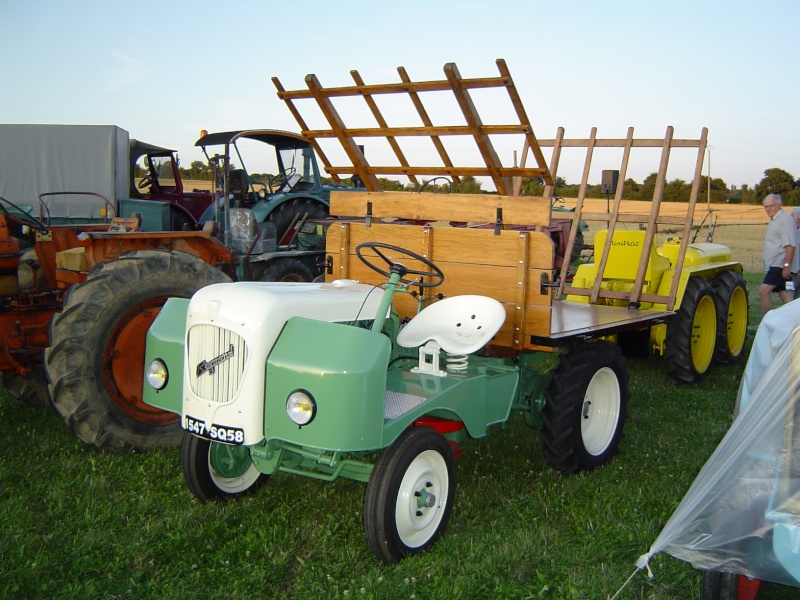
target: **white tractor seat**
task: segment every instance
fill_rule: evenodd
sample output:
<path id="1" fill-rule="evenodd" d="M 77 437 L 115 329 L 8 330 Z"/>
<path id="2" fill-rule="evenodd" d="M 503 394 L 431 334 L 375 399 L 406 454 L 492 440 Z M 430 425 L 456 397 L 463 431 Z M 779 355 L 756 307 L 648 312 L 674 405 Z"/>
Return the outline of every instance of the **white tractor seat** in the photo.
<path id="1" fill-rule="evenodd" d="M 415 316 L 398 334 L 397 343 L 401 346 L 409 348 L 416 347 L 433 340 L 443 349 L 450 354 L 472 354 L 488 343 L 499 330 L 505 319 L 506 313 L 502 304 L 493 298 L 475 295 L 463 295 L 446 298 L 427 307 Z"/>

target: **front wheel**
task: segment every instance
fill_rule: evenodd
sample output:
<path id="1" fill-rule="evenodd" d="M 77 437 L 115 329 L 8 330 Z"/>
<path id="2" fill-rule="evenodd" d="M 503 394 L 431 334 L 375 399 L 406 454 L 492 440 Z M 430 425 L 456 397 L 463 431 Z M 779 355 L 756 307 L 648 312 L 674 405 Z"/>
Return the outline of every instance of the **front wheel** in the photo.
<path id="1" fill-rule="evenodd" d="M 577 345 L 563 356 L 545 393 L 545 405 L 542 411 L 543 426 L 541 433 L 545 456 L 554 468 L 566 475 L 606 465 L 618 451 L 627 415 L 627 405 L 629 397 L 627 365 L 620 349 L 610 342 L 598 341 Z"/>
<path id="2" fill-rule="evenodd" d="M 252 461 L 248 447 L 224 444 L 197 437 L 185 431 L 181 448 L 181 462 L 185 481 L 189 489 L 202 504 L 212 500 L 232 499 L 252 492 L 265 483 L 269 476 L 261 473 Z"/>
<path id="3" fill-rule="evenodd" d="M 408 429 L 390 446 L 384 450 L 375 464 L 365 492 L 363 520 L 367 542 L 376 556 L 387 564 L 396 563 L 409 555 L 418 553 L 430 547 L 444 532 L 451 514 L 456 485 L 456 464 L 450 445 L 442 435 L 427 427 L 419 426 Z"/>

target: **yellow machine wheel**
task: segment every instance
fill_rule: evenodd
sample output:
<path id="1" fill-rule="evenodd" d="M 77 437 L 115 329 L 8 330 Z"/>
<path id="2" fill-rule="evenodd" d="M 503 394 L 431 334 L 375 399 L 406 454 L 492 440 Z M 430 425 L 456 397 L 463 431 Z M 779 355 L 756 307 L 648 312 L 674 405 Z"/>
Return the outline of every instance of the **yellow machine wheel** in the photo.
<path id="1" fill-rule="evenodd" d="M 665 360 L 667 367 L 667 374 L 677 383 L 691 384 L 702 380 L 706 375 L 711 364 L 716 344 L 717 334 L 717 312 L 711 284 L 700 276 L 694 276 L 689 278 L 678 312 L 667 327 Z"/>
<path id="2" fill-rule="evenodd" d="M 715 360 L 721 363 L 731 363 L 739 361 L 744 355 L 745 341 L 748 322 L 748 300 L 745 280 L 741 273 L 727 269 L 717 274 L 712 281 L 712 285 L 717 313 L 717 328 L 716 345 L 714 355 Z"/>

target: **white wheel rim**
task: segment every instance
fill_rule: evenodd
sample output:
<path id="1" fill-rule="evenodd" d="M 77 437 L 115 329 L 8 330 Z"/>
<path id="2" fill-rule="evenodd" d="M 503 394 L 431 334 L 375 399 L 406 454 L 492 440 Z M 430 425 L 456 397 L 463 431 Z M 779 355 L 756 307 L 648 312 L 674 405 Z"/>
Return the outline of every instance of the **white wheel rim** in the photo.
<path id="1" fill-rule="evenodd" d="M 242 475 L 235 477 L 225 477 L 219 474 L 215 469 L 212 463 L 210 452 L 208 458 L 208 466 L 210 475 L 213 482 L 219 490 L 227 494 L 234 494 L 242 492 L 248 489 L 256 482 L 260 475 L 260 471 L 256 468 L 255 464 L 251 463 L 247 470 Z"/>
<path id="2" fill-rule="evenodd" d="M 595 373 L 587 387 L 582 408 L 581 421 L 581 433 L 584 446 L 589 454 L 596 456 L 600 455 L 607 449 L 614 437 L 618 424 L 621 401 L 620 387 L 616 374 L 610 367 L 603 367 Z"/>
<path id="3" fill-rule="evenodd" d="M 430 540 L 436 532 L 445 512 L 449 488 L 449 477 L 445 460 L 437 451 L 428 450 L 419 454 L 409 466 L 399 487 L 395 511 L 395 519 L 398 535 L 403 544 L 410 548 L 420 547 Z"/>

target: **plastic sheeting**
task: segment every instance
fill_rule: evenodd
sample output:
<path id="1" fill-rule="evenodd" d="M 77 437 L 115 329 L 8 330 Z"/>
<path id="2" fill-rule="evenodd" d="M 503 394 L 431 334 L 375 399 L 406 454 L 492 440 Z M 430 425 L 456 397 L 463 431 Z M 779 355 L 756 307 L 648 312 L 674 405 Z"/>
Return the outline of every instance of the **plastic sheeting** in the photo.
<path id="1" fill-rule="evenodd" d="M 739 412 L 730 429 L 698 475 L 683 499 L 648 552 L 637 560 L 637 567 L 644 568 L 654 554 L 664 552 L 690 563 L 697 569 L 723 571 L 794 586 L 800 586 L 800 376 L 800 299 L 767 313 L 758 329 L 739 391 Z"/>

